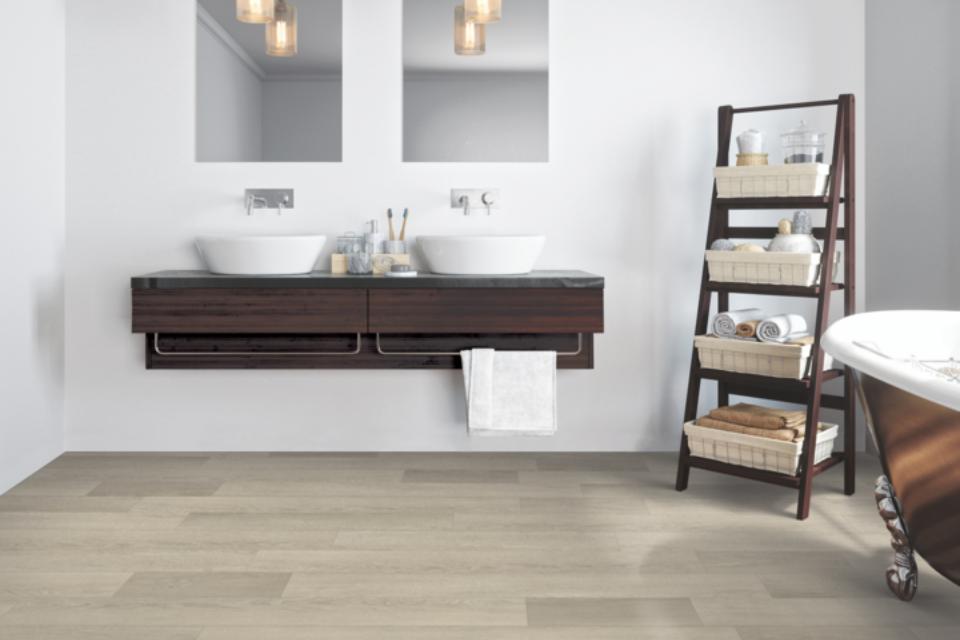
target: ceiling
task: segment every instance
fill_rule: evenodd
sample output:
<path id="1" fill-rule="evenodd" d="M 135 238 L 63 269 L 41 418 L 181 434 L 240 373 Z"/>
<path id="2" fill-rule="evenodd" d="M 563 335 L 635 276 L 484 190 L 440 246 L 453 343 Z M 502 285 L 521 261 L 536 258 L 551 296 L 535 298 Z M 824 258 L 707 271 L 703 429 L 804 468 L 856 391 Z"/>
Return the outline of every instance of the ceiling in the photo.
<path id="1" fill-rule="evenodd" d="M 521 71 L 526 72 L 547 71 L 549 55 L 548 36 L 548 0 L 503 0 L 502 21 L 486 26 L 486 53 L 481 56 L 459 56 L 454 53 L 454 9 L 463 0 L 403 0 L 403 47 L 404 67 L 407 72 L 455 72 L 472 71 L 497 72 Z"/>
<path id="2" fill-rule="evenodd" d="M 262 69 L 268 77 L 319 75 L 340 75 L 342 63 L 342 0 L 296 0 L 290 3 L 297 7 L 298 17 L 298 55 L 291 58 L 270 57 L 265 52 L 264 25 L 242 23 L 235 18 L 235 0 L 198 0 L 198 2 Z"/>

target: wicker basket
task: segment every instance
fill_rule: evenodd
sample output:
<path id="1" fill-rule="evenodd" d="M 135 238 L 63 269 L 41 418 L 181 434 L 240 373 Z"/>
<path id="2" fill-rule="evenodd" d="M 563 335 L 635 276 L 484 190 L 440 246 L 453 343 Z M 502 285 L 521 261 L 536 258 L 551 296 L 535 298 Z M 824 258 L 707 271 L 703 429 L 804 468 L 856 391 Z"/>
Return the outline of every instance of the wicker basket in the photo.
<path id="1" fill-rule="evenodd" d="M 714 168 L 718 198 L 771 197 L 812 197 L 826 195 L 831 165 L 820 163 L 803 164 L 720 167 Z"/>
<path id="2" fill-rule="evenodd" d="M 785 344 L 722 338 L 707 335 L 694 337 L 701 368 L 780 378 L 802 379 L 807 376 L 808 360 L 812 351 L 812 345 Z M 832 369 L 833 359 L 829 354 L 823 353 L 823 370 Z"/>
<path id="3" fill-rule="evenodd" d="M 693 422 L 689 422 L 684 425 L 684 429 L 691 454 L 698 457 L 710 459 L 732 464 L 790 475 L 796 475 L 801 457 L 803 442 L 785 442 L 761 437 L 698 426 Z M 839 430 L 837 425 L 820 423 L 814 458 L 814 464 L 824 461 L 831 456 Z"/>
<path id="4" fill-rule="evenodd" d="M 818 281 L 821 254 L 812 253 L 762 252 L 750 252 L 706 250 L 710 281 L 802 286 L 811 286 Z"/>

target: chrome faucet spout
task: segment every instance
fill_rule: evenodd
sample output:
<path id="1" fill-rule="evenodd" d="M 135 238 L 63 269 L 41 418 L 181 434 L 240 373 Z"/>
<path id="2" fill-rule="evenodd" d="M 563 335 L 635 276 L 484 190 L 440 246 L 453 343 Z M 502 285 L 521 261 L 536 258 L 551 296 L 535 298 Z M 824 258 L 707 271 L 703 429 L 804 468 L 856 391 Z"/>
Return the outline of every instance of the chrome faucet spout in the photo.
<path id="1" fill-rule="evenodd" d="M 253 208 L 259 205 L 261 207 L 267 207 L 267 202 L 265 198 L 253 195 L 248 195 L 246 205 L 246 214 L 251 217 Z"/>

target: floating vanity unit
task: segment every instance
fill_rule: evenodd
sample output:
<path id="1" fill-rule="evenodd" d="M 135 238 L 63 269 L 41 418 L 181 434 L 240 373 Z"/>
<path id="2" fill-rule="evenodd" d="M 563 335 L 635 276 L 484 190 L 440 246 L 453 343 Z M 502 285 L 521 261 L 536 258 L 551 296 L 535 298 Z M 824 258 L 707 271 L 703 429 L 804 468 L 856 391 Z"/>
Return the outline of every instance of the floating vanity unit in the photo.
<path id="1" fill-rule="evenodd" d="M 413 279 L 342 275 L 318 272 L 300 276 L 217 276 L 204 271 L 165 271 L 132 278 L 132 331 L 146 334 L 146 367 L 154 369 L 306 369 L 319 368 L 392 369 L 411 368 L 460 369 L 459 350 L 480 347 L 508 350 L 556 350 L 558 368 L 593 369 L 594 334 L 603 332 L 603 278 L 581 271 L 537 271 L 523 275 L 501 276 L 422 275 Z"/>

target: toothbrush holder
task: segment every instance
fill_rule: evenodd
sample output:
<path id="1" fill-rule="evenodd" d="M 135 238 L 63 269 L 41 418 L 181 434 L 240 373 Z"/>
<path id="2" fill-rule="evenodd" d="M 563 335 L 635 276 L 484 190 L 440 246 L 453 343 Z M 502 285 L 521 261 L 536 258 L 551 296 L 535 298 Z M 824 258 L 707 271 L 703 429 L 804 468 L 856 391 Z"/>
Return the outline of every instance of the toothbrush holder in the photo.
<path id="1" fill-rule="evenodd" d="M 384 253 L 391 254 L 407 254 L 407 245 L 406 241 L 398 240 L 388 240 L 384 242 Z"/>

